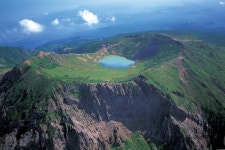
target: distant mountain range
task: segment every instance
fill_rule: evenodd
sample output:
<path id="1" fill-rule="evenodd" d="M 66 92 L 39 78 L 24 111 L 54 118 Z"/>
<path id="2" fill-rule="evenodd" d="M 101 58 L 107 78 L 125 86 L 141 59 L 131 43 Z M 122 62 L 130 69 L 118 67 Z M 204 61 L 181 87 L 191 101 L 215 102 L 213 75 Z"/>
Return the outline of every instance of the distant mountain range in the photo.
<path id="1" fill-rule="evenodd" d="M 202 32 L 196 33 L 184 31 L 151 31 L 153 32 L 133 33 L 120 35 L 106 39 L 92 40 L 78 40 L 65 43 L 51 43 L 39 47 L 31 54 L 21 48 L 0 47 L 0 63 L 2 67 L 0 71 L 5 73 L 0 82 L 0 149 L 114 149 L 219 149 L 224 148 L 225 124 L 225 48 L 223 35 Z M 122 56 L 137 62 L 134 66 L 127 69 L 112 69 L 103 67 L 97 62 L 101 58 L 110 54 Z M 6 69 L 12 69 L 8 73 Z"/>

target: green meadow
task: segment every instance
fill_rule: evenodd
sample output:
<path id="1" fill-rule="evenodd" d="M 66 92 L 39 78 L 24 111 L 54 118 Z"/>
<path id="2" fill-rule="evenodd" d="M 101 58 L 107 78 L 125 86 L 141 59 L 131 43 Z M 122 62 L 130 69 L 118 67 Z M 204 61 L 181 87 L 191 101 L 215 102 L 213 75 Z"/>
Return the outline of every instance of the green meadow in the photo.
<path id="1" fill-rule="evenodd" d="M 38 93 L 43 92 L 47 95 L 56 90 L 61 84 L 66 85 L 73 83 L 108 83 L 132 82 L 140 74 L 146 77 L 146 82 L 154 86 L 173 101 L 177 105 L 190 112 L 196 112 L 197 106 L 200 106 L 210 112 L 219 113 L 219 115 L 225 114 L 224 110 L 225 104 L 224 98 L 225 96 L 225 68 L 223 64 L 225 64 L 225 48 L 221 45 L 215 45 L 216 42 L 212 43 L 208 41 L 201 40 L 202 33 L 200 36 L 195 34 L 185 35 L 169 32 L 171 33 L 150 34 L 148 33 L 127 35 L 114 37 L 105 41 L 103 39 L 99 44 L 89 42 L 82 46 L 87 51 L 91 51 L 92 46 L 98 47 L 98 50 L 94 50 L 90 53 L 76 54 L 78 53 L 58 54 L 51 52 L 41 52 L 36 56 L 28 59 L 16 68 L 19 70 L 26 67 L 28 71 L 24 74 L 22 81 L 14 87 L 14 92 L 7 97 L 17 97 L 23 91 L 30 93 Z M 116 55 L 123 56 L 136 62 L 134 66 L 126 69 L 114 69 L 102 67 L 97 61 L 107 55 Z M 23 105 L 29 108 L 35 101 L 36 97 L 40 97 L 40 95 L 32 94 L 30 104 Z M 110 41 L 109 45 L 106 41 Z M 104 43 L 104 45 L 97 45 Z M 29 112 L 30 109 L 25 111 Z"/>

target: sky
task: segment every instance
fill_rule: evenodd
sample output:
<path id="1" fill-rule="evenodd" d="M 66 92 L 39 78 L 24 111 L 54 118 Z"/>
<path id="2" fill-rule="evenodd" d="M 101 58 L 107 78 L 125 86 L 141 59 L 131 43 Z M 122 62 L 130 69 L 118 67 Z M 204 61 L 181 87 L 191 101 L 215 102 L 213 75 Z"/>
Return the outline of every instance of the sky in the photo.
<path id="1" fill-rule="evenodd" d="M 56 40 L 61 39 L 78 36 L 85 36 L 91 38 L 105 36 L 109 36 L 125 32 L 129 32 L 162 29 L 191 28 L 223 29 L 225 22 L 225 0 L 162 0 L 158 1 L 154 0 L 140 0 L 136 1 L 132 0 L 112 0 L 108 1 L 104 0 L 97 0 L 93 1 L 89 0 L 68 0 L 64 1 L 60 0 L 49 1 L 43 0 L 21 0 L 17 1 L 13 0 L 0 0 L 0 45 L 10 45 L 30 47 L 33 48 L 38 45 L 43 44 L 52 40 Z"/>

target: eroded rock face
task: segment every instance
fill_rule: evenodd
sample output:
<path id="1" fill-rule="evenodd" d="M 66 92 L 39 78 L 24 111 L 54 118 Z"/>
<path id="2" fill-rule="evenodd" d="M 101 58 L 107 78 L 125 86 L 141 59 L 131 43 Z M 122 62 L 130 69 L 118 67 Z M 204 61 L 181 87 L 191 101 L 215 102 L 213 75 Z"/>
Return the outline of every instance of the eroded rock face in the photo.
<path id="1" fill-rule="evenodd" d="M 120 146 L 124 145 L 125 140 L 133 132 L 139 131 L 143 134 L 145 138 L 150 138 L 160 143 L 168 143 L 168 148 L 173 149 L 191 149 L 194 147 L 197 149 L 207 149 L 208 128 L 206 123 L 202 118 L 201 114 L 193 115 L 174 105 L 170 98 L 162 93 L 153 86 L 148 84 L 143 76 L 138 76 L 133 82 L 127 83 L 120 83 L 116 84 L 112 83 L 92 84 L 74 84 L 67 86 L 61 86 L 60 90 L 52 94 L 50 103 L 46 106 L 45 111 L 49 113 L 49 116 L 43 120 L 37 108 L 30 114 L 27 115 L 24 119 L 17 122 L 8 122 L 3 118 L 7 116 L 7 112 L 1 115 L 1 121 L 4 120 L 7 125 L 11 125 L 3 132 L 0 146 L 4 149 L 21 149 L 25 148 L 48 149 L 79 149 L 83 150 L 102 149 L 106 149 L 112 146 Z"/>

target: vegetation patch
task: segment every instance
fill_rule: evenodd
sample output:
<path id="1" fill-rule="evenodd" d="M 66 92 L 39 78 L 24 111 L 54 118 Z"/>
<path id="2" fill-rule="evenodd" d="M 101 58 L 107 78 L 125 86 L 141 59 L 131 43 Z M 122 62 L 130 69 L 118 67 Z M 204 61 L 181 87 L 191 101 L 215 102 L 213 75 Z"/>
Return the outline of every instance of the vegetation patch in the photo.
<path id="1" fill-rule="evenodd" d="M 150 150 L 150 148 L 148 144 L 145 140 L 140 133 L 134 133 L 126 140 L 125 145 L 124 147 L 113 147 L 112 150 L 131 150 L 129 149 L 140 150 L 138 149 L 143 150 Z"/>

